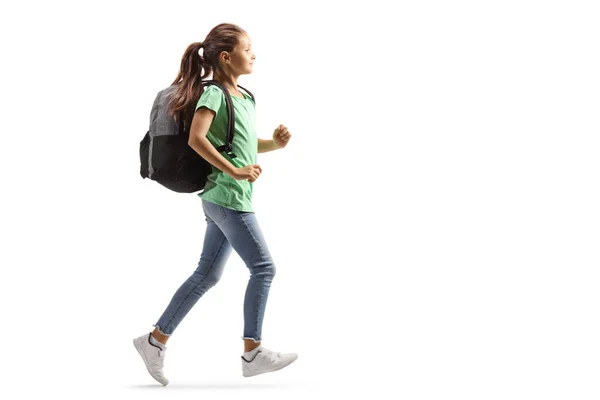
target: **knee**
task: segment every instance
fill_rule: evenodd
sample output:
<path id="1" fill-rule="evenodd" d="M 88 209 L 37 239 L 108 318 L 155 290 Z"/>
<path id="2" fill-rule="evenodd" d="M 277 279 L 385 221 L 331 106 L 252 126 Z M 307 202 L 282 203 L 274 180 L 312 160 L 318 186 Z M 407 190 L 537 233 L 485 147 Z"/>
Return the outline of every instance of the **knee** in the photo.
<path id="1" fill-rule="evenodd" d="M 271 264 L 268 270 L 267 274 L 272 278 L 276 275 L 276 268 L 275 264 L 271 262 Z"/>
<path id="2" fill-rule="evenodd" d="M 223 272 L 217 269 L 213 269 L 203 273 L 197 270 L 194 274 L 194 279 L 197 283 L 201 283 L 204 288 L 208 289 L 216 285 L 220 280 Z"/>
<path id="3" fill-rule="evenodd" d="M 211 273 L 206 276 L 204 280 L 205 282 L 205 286 L 207 289 L 210 288 L 214 287 L 220 280 L 221 276 L 213 273 Z"/>
<path id="4" fill-rule="evenodd" d="M 276 274 L 276 266 L 271 258 L 266 258 L 250 266 L 251 273 L 255 276 L 259 276 L 265 279 L 272 280 Z"/>

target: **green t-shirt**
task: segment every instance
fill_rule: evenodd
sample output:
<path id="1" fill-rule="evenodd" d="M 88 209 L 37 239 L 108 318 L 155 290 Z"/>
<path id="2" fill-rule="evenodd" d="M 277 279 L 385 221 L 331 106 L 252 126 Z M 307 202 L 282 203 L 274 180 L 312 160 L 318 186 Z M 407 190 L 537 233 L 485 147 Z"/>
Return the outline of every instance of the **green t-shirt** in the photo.
<path id="1" fill-rule="evenodd" d="M 256 133 L 255 105 L 251 98 L 244 93 L 244 99 L 231 95 L 235 113 L 235 128 L 232 146 L 233 152 L 237 157 L 233 159 L 223 152 L 219 153 L 237 167 L 243 167 L 249 165 L 256 164 L 258 147 L 258 141 Z M 227 208 L 240 211 L 253 212 L 252 199 L 253 184 L 246 180 L 236 180 L 213 166 L 212 172 L 208 177 L 204 190 L 197 195 L 201 198 Z M 216 147 L 224 145 L 226 141 L 228 115 L 226 105 L 225 96 L 219 87 L 212 85 L 206 87 L 196 106 L 196 111 L 201 107 L 205 107 L 215 112 L 215 116 L 207 134 L 208 140 Z"/>

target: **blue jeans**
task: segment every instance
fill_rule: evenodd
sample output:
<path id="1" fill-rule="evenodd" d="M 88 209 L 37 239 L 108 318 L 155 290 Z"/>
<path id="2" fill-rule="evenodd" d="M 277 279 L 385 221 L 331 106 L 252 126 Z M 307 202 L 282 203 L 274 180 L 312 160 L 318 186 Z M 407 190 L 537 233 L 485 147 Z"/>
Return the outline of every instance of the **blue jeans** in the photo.
<path id="1" fill-rule="evenodd" d="M 251 275 L 246 290 L 244 302 L 244 339 L 251 339 L 256 342 L 261 341 L 262 324 L 269 291 L 276 269 L 268 249 L 254 213 L 232 210 L 202 199 L 202 204 L 207 224 L 202 253 L 197 269 L 193 273 L 177 290 L 166 309 L 154 327 L 167 336 L 171 335 L 178 325 L 201 297 L 220 280 L 227 260 L 234 248 L 250 270 Z"/>

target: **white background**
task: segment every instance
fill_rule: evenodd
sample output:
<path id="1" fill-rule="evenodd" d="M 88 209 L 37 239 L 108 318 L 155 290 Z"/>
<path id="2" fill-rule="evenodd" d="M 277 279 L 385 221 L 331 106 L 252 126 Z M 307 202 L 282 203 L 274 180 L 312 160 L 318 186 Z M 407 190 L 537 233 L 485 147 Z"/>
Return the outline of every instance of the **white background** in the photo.
<path id="1" fill-rule="evenodd" d="M 354 394 L 380 399 L 598 399 L 600 366 L 599 282 L 600 204 L 599 171 L 600 41 L 599 14 L 593 1 L 511 1 L 315 2 L 199 1 L 21 2 L 1 5 L 2 201 L 0 397 L 8 399 L 46 397 L 87 399 L 220 398 L 268 399 L 341 398 Z M 222 21 L 237 23 L 249 33 L 257 57 L 253 74 L 239 80 L 257 96 L 259 136 L 266 138 L 283 122 L 294 135 L 287 149 L 258 156 L 264 172 L 255 185 L 254 207 L 278 267 L 264 322 L 264 345 L 280 352 L 298 351 L 300 359 L 286 370 L 249 379 L 241 378 L 242 301 L 249 271 L 234 253 L 221 282 L 199 301 L 169 341 L 165 371 L 172 384 L 163 389 L 149 377 L 130 340 L 151 330 L 177 288 L 193 272 L 200 255 L 205 225 L 199 198 L 171 192 L 139 176 L 139 142 L 147 130 L 153 97 L 175 78 L 184 49 Z"/>

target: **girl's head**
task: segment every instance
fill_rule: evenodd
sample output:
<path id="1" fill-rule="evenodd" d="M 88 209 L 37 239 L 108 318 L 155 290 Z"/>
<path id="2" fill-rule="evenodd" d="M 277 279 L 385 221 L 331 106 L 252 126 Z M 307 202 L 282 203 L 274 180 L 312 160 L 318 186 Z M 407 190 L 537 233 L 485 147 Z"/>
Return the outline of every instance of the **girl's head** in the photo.
<path id="1" fill-rule="evenodd" d="M 200 44 L 203 54 L 200 58 L 205 70 L 212 70 L 214 76 L 233 75 L 236 77 L 243 74 L 251 74 L 255 56 L 251 48 L 250 39 L 246 32 L 236 25 L 228 24 L 220 24 L 211 30 L 207 36 L 204 42 Z"/>
<path id="2" fill-rule="evenodd" d="M 229 76 L 237 78 L 240 74 L 251 74 L 255 56 L 251 48 L 250 40 L 246 32 L 238 26 L 233 24 L 224 23 L 216 26 L 210 31 L 203 42 L 192 43 L 186 50 L 182 58 L 179 72 L 173 83 L 176 87 L 171 97 L 170 110 L 171 114 L 176 117 L 183 111 L 184 122 L 191 123 L 196 104 L 204 89 L 200 82 L 212 74 L 214 79 L 220 79 Z"/>

